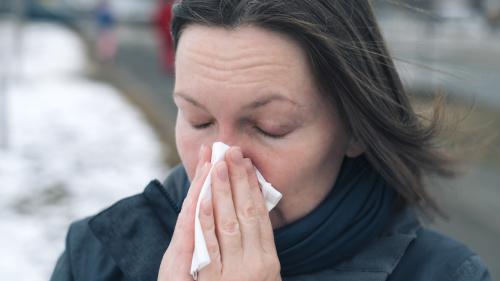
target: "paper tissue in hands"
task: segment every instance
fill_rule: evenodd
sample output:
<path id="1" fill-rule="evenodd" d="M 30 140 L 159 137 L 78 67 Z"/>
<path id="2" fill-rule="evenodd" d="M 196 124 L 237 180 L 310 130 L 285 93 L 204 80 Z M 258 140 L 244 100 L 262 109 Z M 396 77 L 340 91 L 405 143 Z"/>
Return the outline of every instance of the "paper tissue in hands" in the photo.
<path id="1" fill-rule="evenodd" d="M 211 198 L 211 175 L 212 171 L 211 170 L 203 185 L 196 205 L 195 222 L 195 230 L 194 249 L 191 268 L 191 274 L 196 281 L 197 278 L 197 273 L 204 267 L 211 263 L 199 218 L 200 205 L 203 198 Z M 283 195 L 278 191 L 268 182 L 264 178 L 261 173 L 257 170 L 256 173 L 266 204 L 267 210 L 270 211 L 275 207 Z M 212 168 L 213 170 L 214 165 L 221 160 L 223 160 L 226 152 L 230 147 L 221 142 L 215 142 L 212 147 L 212 154 L 211 158 Z"/>

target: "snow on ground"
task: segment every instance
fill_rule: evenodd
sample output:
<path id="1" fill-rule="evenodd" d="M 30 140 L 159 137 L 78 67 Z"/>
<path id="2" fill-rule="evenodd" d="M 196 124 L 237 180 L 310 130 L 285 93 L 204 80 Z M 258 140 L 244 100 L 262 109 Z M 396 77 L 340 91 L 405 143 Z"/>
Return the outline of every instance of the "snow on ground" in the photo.
<path id="1" fill-rule="evenodd" d="M 140 192 L 151 179 L 165 177 L 168 168 L 163 164 L 161 146 L 154 133 L 144 120 L 139 112 L 125 101 L 117 90 L 108 85 L 90 80 L 85 77 L 86 61 L 84 47 L 77 35 L 62 27 L 46 23 L 28 24 L 20 31 L 15 32 L 12 23 L 0 21 L 0 56 L 3 66 L 0 72 L 0 78 L 7 78 L 9 146 L 5 151 L 0 150 L 0 250 L 0 280 L 48 280 L 57 258 L 64 248 L 64 240 L 68 225 L 72 221 L 95 213 L 120 198 Z"/>

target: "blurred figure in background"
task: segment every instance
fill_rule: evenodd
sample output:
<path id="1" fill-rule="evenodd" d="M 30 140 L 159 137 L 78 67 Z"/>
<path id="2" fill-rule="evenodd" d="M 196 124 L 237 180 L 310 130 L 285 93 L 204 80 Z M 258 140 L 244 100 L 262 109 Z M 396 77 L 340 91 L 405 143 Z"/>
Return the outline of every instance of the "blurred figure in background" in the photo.
<path id="1" fill-rule="evenodd" d="M 492 31 L 500 29 L 500 0 L 469 0 L 470 6 L 476 11 L 483 17 L 484 17 Z"/>
<path id="2" fill-rule="evenodd" d="M 485 7 L 487 18 L 491 28 L 497 30 L 500 28 L 500 0 L 485 0 L 486 7 Z"/>
<path id="3" fill-rule="evenodd" d="M 164 70 L 169 74 L 174 72 L 174 55 L 173 42 L 171 34 L 170 24 L 172 17 L 172 10 L 173 0 L 160 0 L 155 14 L 154 15 L 154 22 L 156 27 L 157 33 L 163 65 Z"/>
<path id="4" fill-rule="evenodd" d="M 98 34 L 97 45 L 97 49 L 98 59 L 101 61 L 109 61 L 113 60 L 117 51 L 117 43 L 115 31 L 116 21 L 111 5 L 108 0 L 101 0 L 96 7 L 95 12 L 95 18 L 97 29 Z"/>

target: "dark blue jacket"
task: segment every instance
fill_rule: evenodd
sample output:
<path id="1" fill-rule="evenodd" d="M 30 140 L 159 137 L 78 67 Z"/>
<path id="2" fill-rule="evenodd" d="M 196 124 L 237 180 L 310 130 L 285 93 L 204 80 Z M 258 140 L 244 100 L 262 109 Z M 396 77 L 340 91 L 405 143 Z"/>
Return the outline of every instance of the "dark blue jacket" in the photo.
<path id="1" fill-rule="evenodd" d="M 161 260 L 170 240 L 182 202 L 186 195 L 189 184 L 184 168 L 179 166 L 169 176 L 163 185 L 157 181 L 153 181 L 148 185 L 143 193 L 122 200 L 95 216 L 73 223 L 68 232 L 65 251 L 58 260 L 51 281 L 73 280 L 77 281 L 90 280 L 94 281 L 129 280 L 156 280 Z M 287 281 L 321 281 L 325 280 L 342 281 L 380 281 L 384 280 L 425 281 L 435 280 L 440 281 L 452 280 L 457 281 L 491 281 L 488 271 L 479 257 L 462 244 L 440 234 L 422 227 L 411 209 L 407 209 L 396 215 L 382 236 L 375 240 L 354 257 L 340 264 L 334 264 L 331 269 L 310 275 L 282 278 Z"/>

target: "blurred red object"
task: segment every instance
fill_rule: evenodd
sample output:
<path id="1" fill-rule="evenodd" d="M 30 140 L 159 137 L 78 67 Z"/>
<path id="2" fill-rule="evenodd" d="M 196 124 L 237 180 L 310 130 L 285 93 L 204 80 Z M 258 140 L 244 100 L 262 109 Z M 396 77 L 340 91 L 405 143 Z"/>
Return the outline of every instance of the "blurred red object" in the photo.
<path id="1" fill-rule="evenodd" d="M 96 44 L 97 49 L 97 53 L 99 60 L 103 62 L 110 61 L 114 60 L 117 50 L 118 46 L 115 32 L 116 20 L 114 12 L 108 0 L 101 0 L 97 5 L 94 11 L 94 15 L 97 27 L 98 32 L 98 36 Z"/>
<path id="2" fill-rule="evenodd" d="M 160 45 L 160 49 L 163 62 L 163 66 L 166 72 L 170 73 L 174 73 L 174 55 L 173 40 L 171 34 L 171 28 L 172 12 L 173 0 L 161 0 L 154 16 L 154 21 L 156 28 L 159 40 Z"/>

